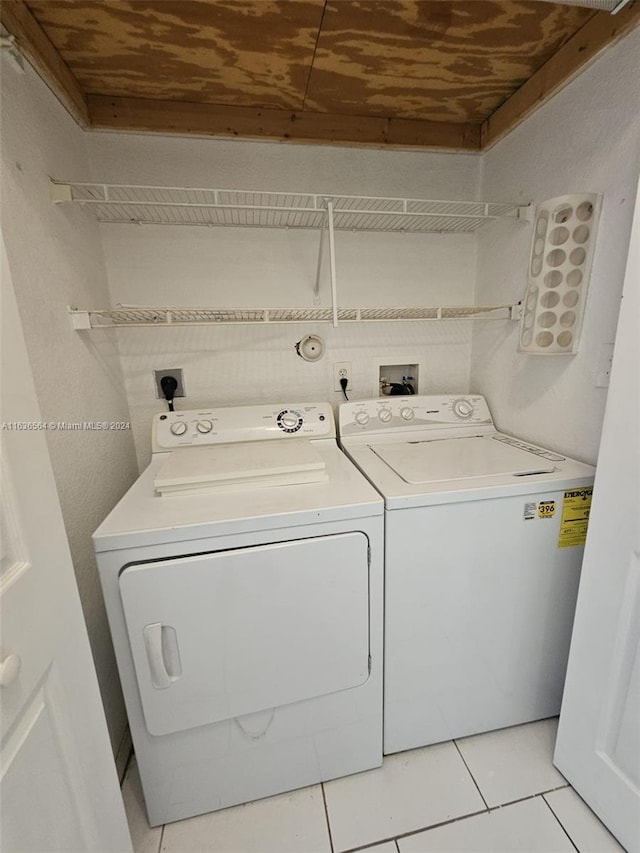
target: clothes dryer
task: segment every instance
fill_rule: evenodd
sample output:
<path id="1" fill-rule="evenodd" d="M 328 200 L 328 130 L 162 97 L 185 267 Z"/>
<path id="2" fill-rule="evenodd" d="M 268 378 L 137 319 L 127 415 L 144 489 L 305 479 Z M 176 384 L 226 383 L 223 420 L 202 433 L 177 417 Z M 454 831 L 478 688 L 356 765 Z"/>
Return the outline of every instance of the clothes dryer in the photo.
<path id="1" fill-rule="evenodd" d="M 383 500 L 337 446 L 332 409 L 327 403 L 204 409 L 156 415 L 153 424 L 153 457 L 149 466 L 94 534 L 94 545 L 150 823 L 157 825 L 375 767 L 382 762 L 382 606 Z"/>

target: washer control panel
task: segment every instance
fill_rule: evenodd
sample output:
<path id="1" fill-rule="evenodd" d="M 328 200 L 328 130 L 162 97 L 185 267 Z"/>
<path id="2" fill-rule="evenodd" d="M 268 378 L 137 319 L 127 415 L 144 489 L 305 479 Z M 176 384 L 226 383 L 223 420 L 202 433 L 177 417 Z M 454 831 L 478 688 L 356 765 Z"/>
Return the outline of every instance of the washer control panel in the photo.
<path id="1" fill-rule="evenodd" d="M 302 403 L 220 408 L 209 408 L 161 413 L 154 416 L 152 431 L 152 448 L 154 452 L 168 451 L 180 447 L 222 443 L 230 443 L 299 437 L 309 439 L 335 438 L 336 433 L 332 407 L 327 403 Z"/>
<path id="2" fill-rule="evenodd" d="M 493 422 L 485 399 L 479 395 L 417 395 L 411 396 L 386 397 L 341 404 L 339 412 L 339 430 L 342 437 L 354 435 L 408 430 L 451 429 L 462 427 L 482 428 L 486 427 L 493 428 Z"/>

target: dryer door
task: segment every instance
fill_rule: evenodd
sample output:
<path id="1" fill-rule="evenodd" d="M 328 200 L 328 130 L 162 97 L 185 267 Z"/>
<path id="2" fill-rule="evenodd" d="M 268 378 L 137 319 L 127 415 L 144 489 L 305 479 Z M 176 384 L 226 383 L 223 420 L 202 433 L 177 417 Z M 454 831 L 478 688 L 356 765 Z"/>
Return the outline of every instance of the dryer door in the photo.
<path id="1" fill-rule="evenodd" d="M 118 580 L 146 724 L 151 735 L 162 735 L 354 687 L 368 680 L 369 670 L 368 539 L 363 533 L 354 532 L 134 565 L 124 568 Z"/>

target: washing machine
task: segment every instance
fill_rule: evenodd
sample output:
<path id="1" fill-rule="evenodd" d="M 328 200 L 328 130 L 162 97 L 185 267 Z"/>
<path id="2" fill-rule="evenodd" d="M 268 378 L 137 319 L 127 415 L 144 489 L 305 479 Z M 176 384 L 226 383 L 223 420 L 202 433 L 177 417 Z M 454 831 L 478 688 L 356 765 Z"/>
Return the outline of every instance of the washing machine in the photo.
<path id="1" fill-rule="evenodd" d="M 379 766 L 382 760 L 382 661 L 383 500 L 338 447 L 332 406 L 320 403 L 201 409 L 156 415 L 153 421 L 153 453 L 151 463 L 94 534 L 93 541 L 150 824 L 154 826 Z"/>
<path id="2" fill-rule="evenodd" d="M 594 468 L 496 430 L 485 400 L 479 395 L 387 397 L 341 405 L 338 424 L 343 448 L 385 499 L 385 639 L 384 750 L 386 754 L 557 715 L 559 713 L 591 498 Z"/>

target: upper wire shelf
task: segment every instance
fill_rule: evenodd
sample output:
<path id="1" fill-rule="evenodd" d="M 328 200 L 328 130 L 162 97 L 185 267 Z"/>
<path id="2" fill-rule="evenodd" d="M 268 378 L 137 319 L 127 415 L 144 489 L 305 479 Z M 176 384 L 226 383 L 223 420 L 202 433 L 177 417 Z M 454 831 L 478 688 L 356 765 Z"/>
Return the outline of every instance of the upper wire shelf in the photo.
<path id="1" fill-rule="evenodd" d="M 334 229 L 341 230 L 420 233 L 473 233 L 490 221 L 498 219 L 515 220 L 528 219 L 529 206 L 502 202 L 456 201 L 340 195 L 330 195 L 219 189 L 171 187 L 57 181 L 51 179 L 51 196 L 54 203 L 75 203 L 91 207 L 100 222 L 174 225 L 297 228 L 319 228 L 326 224 L 328 203 L 332 205 Z"/>
<path id="2" fill-rule="evenodd" d="M 275 308 L 271 309 L 253 308 L 226 309 L 196 308 L 131 307 L 123 306 L 116 309 L 98 310 L 86 310 L 70 309 L 73 326 L 78 329 L 121 327 L 161 327 L 195 325 L 205 326 L 231 324 L 241 325 L 245 324 L 333 322 L 333 308 Z M 519 315 L 519 305 L 502 304 L 490 306 L 406 307 L 388 308 L 337 308 L 337 318 L 341 322 L 429 320 L 460 319 L 517 319 Z"/>

